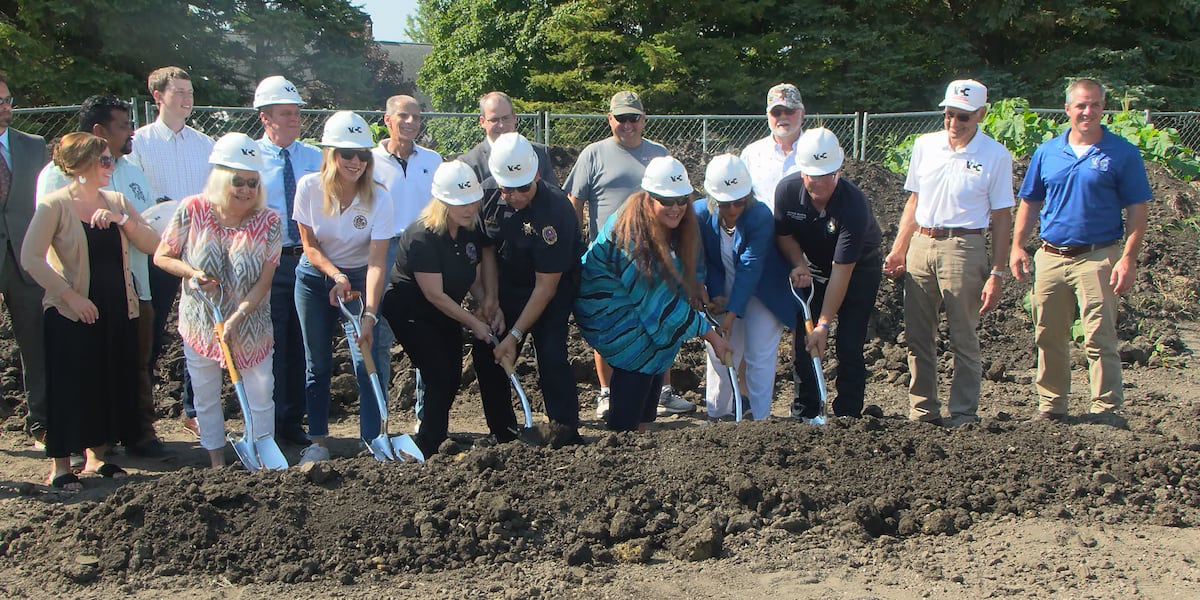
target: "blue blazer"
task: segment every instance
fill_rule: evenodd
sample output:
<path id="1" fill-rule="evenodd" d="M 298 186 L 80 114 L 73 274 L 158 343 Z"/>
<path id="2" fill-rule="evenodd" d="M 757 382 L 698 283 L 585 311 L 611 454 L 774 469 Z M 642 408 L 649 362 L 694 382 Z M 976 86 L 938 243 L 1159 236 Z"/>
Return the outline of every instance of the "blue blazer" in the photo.
<path id="1" fill-rule="evenodd" d="M 725 291 L 725 269 L 721 256 L 721 236 L 719 216 L 709 211 L 707 199 L 702 198 L 692 205 L 698 219 L 705 257 L 706 273 L 705 284 L 710 297 L 727 296 L 726 308 L 742 316 L 751 296 L 757 297 L 786 327 L 795 328 L 798 307 L 787 286 L 790 271 L 776 244 L 773 214 L 767 206 L 757 201 L 750 202 L 735 224 L 734 248 L 737 259 L 733 290 Z"/>

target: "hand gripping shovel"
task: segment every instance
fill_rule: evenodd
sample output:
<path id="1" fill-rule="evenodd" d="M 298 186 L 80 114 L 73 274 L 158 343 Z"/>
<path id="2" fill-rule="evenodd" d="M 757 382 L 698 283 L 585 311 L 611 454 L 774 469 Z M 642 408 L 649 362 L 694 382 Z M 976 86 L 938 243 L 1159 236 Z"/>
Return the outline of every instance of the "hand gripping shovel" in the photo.
<path id="1" fill-rule="evenodd" d="M 421 463 L 425 462 L 425 456 L 409 434 L 388 438 L 388 420 L 387 399 L 382 387 L 369 346 L 360 345 L 359 347 L 373 390 L 380 416 L 381 429 L 379 435 L 371 440 L 363 440 L 374 457 L 380 461 L 406 461 L 407 457 Z M 345 300 L 338 298 L 339 308 L 351 324 L 356 338 L 361 338 L 361 319 L 366 308 L 360 292 L 352 291 L 346 296 L 351 305 L 357 306 L 358 311 L 352 311 Z M 347 339 L 348 344 L 354 344 L 353 340 Z M 360 390 L 360 402 L 362 401 Z"/>
<path id="2" fill-rule="evenodd" d="M 819 392 L 819 408 L 817 416 L 805 421 L 811 424 L 822 425 L 826 423 L 827 388 L 818 352 L 814 349 L 811 353 L 811 357 Z M 810 303 L 815 293 L 815 287 L 810 285 L 807 299 L 802 298 L 795 288 L 791 286 L 789 279 L 789 288 L 802 309 L 806 334 L 810 337 L 814 331 L 810 307 Z M 796 352 L 801 351 L 797 347 Z"/>
<path id="3" fill-rule="evenodd" d="M 735 421 L 741 423 L 743 415 L 742 399 L 739 388 L 736 370 L 734 367 L 732 352 L 730 351 L 725 354 L 721 359 L 721 363 L 726 367 L 733 392 L 733 398 L 735 406 Z M 701 312 L 712 327 L 719 331 L 721 326 L 717 319 L 705 307 Z"/>
<path id="4" fill-rule="evenodd" d="M 507 375 L 521 402 L 524 416 L 524 427 L 519 431 L 512 431 L 521 441 L 531 445 L 539 445 L 539 441 L 536 435 L 533 434 L 532 414 L 530 404 L 527 396 L 515 372 L 515 364 L 511 361 L 506 361 L 501 365 Z M 490 337 L 491 344 L 495 347 L 499 346 L 499 341 L 493 333 Z"/>
<path id="5" fill-rule="evenodd" d="M 233 385 L 238 399 L 244 422 L 244 432 L 240 438 L 231 432 L 226 436 L 247 471 L 272 470 L 287 470 L 288 462 L 272 436 L 268 434 L 256 437 L 254 431 L 252 415 L 247 394 L 239 373 L 234 363 L 233 355 L 228 345 L 223 339 L 224 327 L 224 318 L 220 308 L 223 298 L 223 289 L 217 280 L 218 297 L 215 303 L 201 289 L 196 289 L 197 295 L 209 308 L 215 324 L 215 332 Z"/>

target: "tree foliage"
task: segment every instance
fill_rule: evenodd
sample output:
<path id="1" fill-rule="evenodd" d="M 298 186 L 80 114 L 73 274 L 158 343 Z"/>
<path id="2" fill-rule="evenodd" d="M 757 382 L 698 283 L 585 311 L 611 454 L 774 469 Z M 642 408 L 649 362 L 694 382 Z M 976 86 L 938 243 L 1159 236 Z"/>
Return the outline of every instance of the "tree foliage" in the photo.
<path id="1" fill-rule="evenodd" d="M 402 73 L 366 34 L 367 15 L 348 0 L 218 0 L 179 2 L 156 0 L 0 0 L 0 52 L 6 56 L 5 68 L 26 104 L 70 104 L 94 93 L 109 92 L 123 96 L 146 95 L 145 78 L 150 71 L 164 65 L 179 65 L 190 72 L 200 104 L 247 105 L 257 81 L 270 74 L 284 74 L 301 88 L 311 106 L 374 106 L 401 88 Z"/>
<path id="2" fill-rule="evenodd" d="M 783 80 L 797 83 L 812 113 L 927 109 L 934 106 L 948 80 L 971 75 L 989 85 L 995 97 L 1022 96 L 1041 106 L 1059 106 L 1069 77 L 1096 76 L 1115 90 L 1111 97 L 1145 109 L 1192 109 L 1200 73 L 1200 0 L 997 0 L 993 2 L 886 0 L 746 0 L 741 2 L 638 0 L 616 3 L 594 0 L 420 0 L 418 14 L 408 25 L 411 37 L 434 45 L 417 81 L 440 110 L 468 109 L 483 91 L 505 89 L 525 107 L 597 111 L 614 91 L 630 87 L 641 91 L 652 113 L 757 112 L 768 87 Z"/>

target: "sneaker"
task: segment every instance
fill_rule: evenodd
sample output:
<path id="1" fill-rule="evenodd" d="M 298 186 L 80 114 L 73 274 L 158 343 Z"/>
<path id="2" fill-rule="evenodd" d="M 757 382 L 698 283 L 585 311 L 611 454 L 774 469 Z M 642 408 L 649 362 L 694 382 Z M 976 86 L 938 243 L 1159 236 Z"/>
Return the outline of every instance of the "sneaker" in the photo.
<path id="1" fill-rule="evenodd" d="M 157 438 L 153 438 L 126 448 L 126 453 L 130 455 L 146 458 L 163 458 L 169 456 L 170 452 L 162 441 Z"/>
<path id="2" fill-rule="evenodd" d="M 196 439 L 200 439 L 200 431 L 198 425 L 197 417 L 189 417 L 185 415 L 181 420 L 181 424 L 184 430 L 192 435 Z"/>
<path id="3" fill-rule="evenodd" d="M 601 389 L 596 399 L 596 408 L 595 413 L 598 420 L 606 420 L 609 412 L 610 396 L 610 389 Z"/>
<path id="4" fill-rule="evenodd" d="M 314 443 L 305 448 L 301 453 L 299 463 L 301 465 L 308 463 L 312 463 L 329 460 L 330 454 L 327 448 Z"/>
<path id="5" fill-rule="evenodd" d="M 290 444 L 298 446 L 306 447 L 311 444 L 311 440 L 307 436 L 304 430 L 300 425 L 284 426 L 277 425 L 275 434 L 274 436 L 276 440 L 282 440 Z"/>
<path id="6" fill-rule="evenodd" d="M 39 428 L 32 431 L 31 435 L 33 439 L 33 445 L 36 451 L 44 452 L 46 448 L 45 443 L 46 429 L 42 428 Z"/>
<path id="7" fill-rule="evenodd" d="M 695 404 L 687 401 L 677 394 L 672 386 L 668 385 L 662 387 L 660 394 L 659 403 L 657 410 L 658 415 L 687 414 L 694 412 L 697 408 Z"/>

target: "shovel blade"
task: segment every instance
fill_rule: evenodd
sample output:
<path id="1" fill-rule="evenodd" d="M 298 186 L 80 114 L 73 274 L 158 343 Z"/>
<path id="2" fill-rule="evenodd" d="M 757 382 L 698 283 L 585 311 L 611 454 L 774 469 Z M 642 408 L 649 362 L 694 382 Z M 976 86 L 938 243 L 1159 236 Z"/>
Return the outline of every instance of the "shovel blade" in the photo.
<path id="1" fill-rule="evenodd" d="M 248 471 L 257 471 L 262 470 L 262 466 L 258 461 L 253 444 L 244 438 L 231 439 L 230 441 L 240 461 Z"/>
<path id="2" fill-rule="evenodd" d="M 267 435 L 255 441 L 254 446 L 256 453 L 257 459 L 262 468 L 269 470 L 286 470 L 289 466 L 286 458 L 274 439 L 273 436 Z"/>
<path id="3" fill-rule="evenodd" d="M 375 459 L 381 462 L 393 461 L 397 459 L 390 442 L 384 433 L 371 440 L 365 441 L 371 453 Z"/>
<path id="4" fill-rule="evenodd" d="M 407 461 L 411 460 L 420 463 L 424 463 L 426 459 L 424 454 L 411 435 L 405 434 L 398 436 L 392 437 L 391 442 L 394 453 L 398 460 L 402 460 Z"/>

